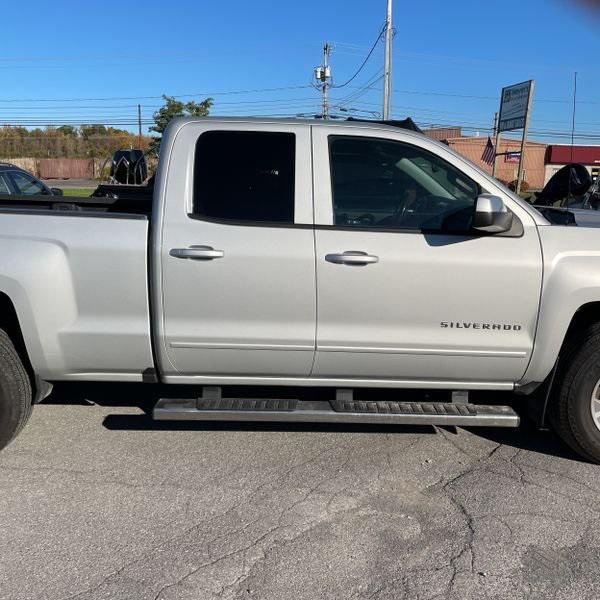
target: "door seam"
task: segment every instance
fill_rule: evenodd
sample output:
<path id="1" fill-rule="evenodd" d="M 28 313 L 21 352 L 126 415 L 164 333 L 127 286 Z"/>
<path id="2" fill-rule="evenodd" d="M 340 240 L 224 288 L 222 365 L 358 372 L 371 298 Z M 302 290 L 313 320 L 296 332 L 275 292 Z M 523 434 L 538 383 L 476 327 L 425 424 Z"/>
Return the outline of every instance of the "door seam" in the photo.
<path id="1" fill-rule="evenodd" d="M 315 210 L 315 180 L 314 157 L 314 149 L 313 126 L 309 126 L 310 146 L 311 185 L 311 198 L 313 221 L 313 249 L 314 271 L 315 314 L 314 337 L 314 343 L 313 356 L 310 370 L 308 374 L 309 378 L 313 376 L 316 360 L 317 350 L 319 310 L 318 295 L 318 265 L 317 254 L 316 233 L 315 225 L 316 221 Z"/>

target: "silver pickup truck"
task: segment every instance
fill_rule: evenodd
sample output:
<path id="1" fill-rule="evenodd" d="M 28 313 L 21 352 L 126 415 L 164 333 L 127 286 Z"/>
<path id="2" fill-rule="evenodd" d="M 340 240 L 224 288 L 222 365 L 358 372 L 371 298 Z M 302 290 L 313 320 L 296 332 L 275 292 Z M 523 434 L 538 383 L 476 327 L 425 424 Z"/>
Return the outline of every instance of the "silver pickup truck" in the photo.
<path id="1" fill-rule="evenodd" d="M 280 420 L 451 425 L 517 426 L 520 418 L 513 408 L 484 400 L 491 390 L 515 391 L 534 399 L 540 413 L 580 455 L 600 462 L 600 240 L 597 229 L 555 225 L 478 168 L 443 145 L 416 133 L 375 123 L 232 119 L 175 119 L 165 133 L 152 198 L 125 206 L 112 199 L 43 198 L 44 205 L 10 196 L 0 200 L 0 446 L 6 445 L 23 427 L 34 403 L 47 395 L 53 381 L 163 382 L 173 391 L 153 408 L 155 419 Z M 236 397 L 234 385 L 273 390 L 256 398 Z M 195 397 L 182 397 L 180 383 L 198 385 Z M 302 399 L 307 387 L 321 389 L 322 394 Z M 381 399 L 379 387 L 393 390 Z"/>

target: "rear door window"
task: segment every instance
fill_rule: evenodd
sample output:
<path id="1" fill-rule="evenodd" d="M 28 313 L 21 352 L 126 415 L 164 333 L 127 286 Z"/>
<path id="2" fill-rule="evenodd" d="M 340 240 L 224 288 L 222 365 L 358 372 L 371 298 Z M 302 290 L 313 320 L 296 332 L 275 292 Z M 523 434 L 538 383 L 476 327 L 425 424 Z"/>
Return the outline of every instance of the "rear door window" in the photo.
<path id="1" fill-rule="evenodd" d="M 34 195 L 47 194 L 47 190 L 41 182 L 28 174 L 16 171 L 10 171 L 10 176 L 19 194 L 26 195 Z"/>
<path id="2" fill-rule="evenodd" d="M 194 215 L 201 218 L 231 221 L 239 223 L 259 223 L 290 224 L 294 222 L 295 182 L 295 153 L 296 141 L 294 133 L 237 131 L 209 131 L 201 135 L 196 143 L 194 178 Z"/>

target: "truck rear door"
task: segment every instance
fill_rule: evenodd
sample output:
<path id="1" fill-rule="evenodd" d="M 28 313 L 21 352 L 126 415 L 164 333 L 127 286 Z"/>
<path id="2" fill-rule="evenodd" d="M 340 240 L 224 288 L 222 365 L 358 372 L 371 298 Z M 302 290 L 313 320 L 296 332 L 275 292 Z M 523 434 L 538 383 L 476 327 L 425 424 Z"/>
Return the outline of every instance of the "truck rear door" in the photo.
<path id="1" fill-rule="evenodd" d="M 160 240 L 160 258 L 162 321 L 159 325 L 159 339 L 165 353 L 160 357 L 163 375 L 200 376 L 279 376 L 309 376 L 315 352 L 316 289 L 309 126 L 256 124 L 212 123 L 187 123 L 179 131 L 169 159 Z"/>

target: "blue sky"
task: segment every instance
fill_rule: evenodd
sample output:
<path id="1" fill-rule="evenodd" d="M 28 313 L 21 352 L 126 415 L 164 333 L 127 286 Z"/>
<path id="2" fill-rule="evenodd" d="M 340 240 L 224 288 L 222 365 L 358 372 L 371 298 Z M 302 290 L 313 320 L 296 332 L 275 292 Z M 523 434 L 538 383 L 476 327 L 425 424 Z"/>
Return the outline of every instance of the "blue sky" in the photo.
<path id="1" fill-rule="evenodd" d="M 12 2 L 3 7 L 3 22 L 14 25 L 3 30 L 0 52 L 0 123 L 46 124 L 67 121 L 106 121 L 133 128 L 138 102 L 142 105 L 145 120 L 150 119 L 163 93 L 194 99 L 209 94 L 215 98 L 214 114 L 307 114 L 319 111 L 320 94 L 310 86 L 313 67 L 320 63 L 322 43 L 327 40 L 334 44 L 331 59 L 335 82 L 341 83 L 355 73 L 384 22 L 385 0 L 306 0 L 302 2 L 185 0 L 132 2 L 129 14 L 122 3 L 47 1 L 31 0 L 25 5 Z M 581 142 L 600 143 L 600 74 L 596 65 L 600 51 L 600 17 L 578 3 L 565 0 L 505 0 L 501 3 L 460 0 L 420 2 L 395 1 L 394 25 L 397 31 L 394 42 L 393 117 L 413 116 L 420 124 L 465 124 L 471 133 L 488 134 L 502 86 L 533 78 L 537 83 L 532 124 L 533 138 L 561 140 L 559 133 L 570 132 L 574 70 L 579 72 L 577 119 Z M 380 43 L 366 67 L 350 86 L 332 91 L 332 104 L 365 116 L 381 110 L 381 80 L 370 89 L 364 85 L 378 77 L 382 66 L 383 47 Z"/>

